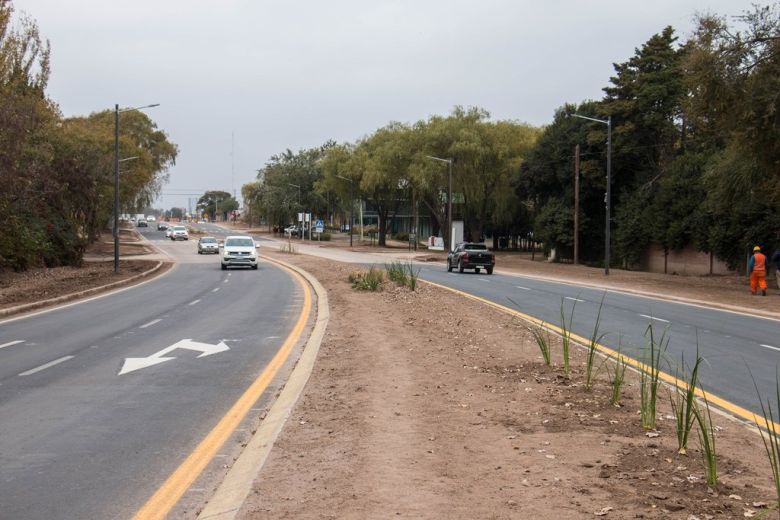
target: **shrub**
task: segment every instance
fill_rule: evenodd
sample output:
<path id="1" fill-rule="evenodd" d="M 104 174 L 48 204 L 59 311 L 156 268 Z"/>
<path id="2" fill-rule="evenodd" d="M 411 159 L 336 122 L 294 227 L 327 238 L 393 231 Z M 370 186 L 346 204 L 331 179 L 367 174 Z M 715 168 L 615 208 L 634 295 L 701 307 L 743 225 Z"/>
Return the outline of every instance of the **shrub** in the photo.
<path id="1" fill-rule="evenodd" d="M 349 276 L 349 280 L 355 290 L 362 290 L 374 292 L 380 290 L 385 280 L 385 272 L 382 270 L 372 266 L 368 271 L 362 272 L 354 271 Z"/>
<path id="2" fill-rule="evenodd" d="M 332 237 L 331 233 L 327 232 L 324 232 L 319 234 L 319 240 L 322 241 L 330 241 Z"/>
<path id="3" fill-rule="evenodd" d="M 409 240 L 409 233 L 405 231 L 401 231 L 397 233 L 391 237 L 395 240 L 399 241 L 408 242 Z"/>

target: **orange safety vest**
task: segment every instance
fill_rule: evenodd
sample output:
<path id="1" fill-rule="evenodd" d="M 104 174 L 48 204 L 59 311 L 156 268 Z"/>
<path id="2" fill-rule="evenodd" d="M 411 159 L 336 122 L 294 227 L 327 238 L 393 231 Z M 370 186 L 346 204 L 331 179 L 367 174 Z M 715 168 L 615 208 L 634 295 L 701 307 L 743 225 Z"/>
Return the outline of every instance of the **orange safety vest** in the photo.
<path id="1" fill-rule="evenodd" d="M 754 263 L 753 272 L 761 272 L 766 273 L 767 260 L 765 255 L 759 252 L 754 254 Z"/>

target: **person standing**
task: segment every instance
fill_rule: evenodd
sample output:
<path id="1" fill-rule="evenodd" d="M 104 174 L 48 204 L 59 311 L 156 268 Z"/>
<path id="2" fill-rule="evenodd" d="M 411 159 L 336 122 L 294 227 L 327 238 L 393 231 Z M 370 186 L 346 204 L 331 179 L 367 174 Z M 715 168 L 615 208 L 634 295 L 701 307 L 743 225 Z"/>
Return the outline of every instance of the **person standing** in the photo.
<path id="1" fill-rule="evenodd" d="M 778 287 L 780 290 L 780 246 L 775 251 L 771 259 L 772 263 L 774 263 L 775 267 L 775 275 Z"/>
<path id="2" fill-rule="evenodd" d="M 768 268 L 767 258 L 760 250 L 760 246 L 756 245 L 753 249 L 753 254 L 750 258 L 748 264 L 748 269 L 750 280 L 751 293 L 756 296 L 757 292 L 757 289 L 760 288 L 763 296 L 766 296 L 766 291 L 767 287 L 766 282 L 767 266 Z"/>

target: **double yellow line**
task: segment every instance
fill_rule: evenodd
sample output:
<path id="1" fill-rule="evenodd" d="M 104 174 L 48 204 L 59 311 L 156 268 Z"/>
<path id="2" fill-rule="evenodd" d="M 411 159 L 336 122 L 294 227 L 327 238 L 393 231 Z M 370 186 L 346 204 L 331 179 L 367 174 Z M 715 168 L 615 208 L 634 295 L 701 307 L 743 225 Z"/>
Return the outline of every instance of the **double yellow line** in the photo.
<path id="1" fill-rule="evenodd" d="M 301 312 L 292 330 L 277 353 L 259 376 L 207 435 L 134 516 L 134 520 L 164 519 L 178 501 L 216 455 L 224 443 L 238 426 L 258 399 L 267 388 L 286 361 L 290 353 L 304 331 L 312 305 L 311 293 L 305 281 L 298 273 L 285 268 L 301 286 L 304 291 L 304 300 Z"/>
<path id="2" fill-rule="evenodd" d="M 695 390 L 696 396 L 707 399 L 707 401 L 735 416 L 761 428 L 770 429 L 773 425 L 776 431 L 780 431 L 780 424 L 765 421 L 763 417 L 759 417 L 753 412 L 737 405 L 710 392 L 705 392 L 698 386 Z M 541 327 L 561 335 L 565 332 L 559 327 L 555 325 L 489 300 L 449 287 L 433 282 L 422 280 L 430 285 L 453 292 L 457 294 L 482 303 Z M 649 366 L 634 359 L 623 355 L 608 347 L 597 343 L 596 347 L 598 351 L 614 359 L 619 359 L 635 369 L 645 372 L 650 372 Z M 687 389 L 688 383 L 664 372 L 660 372 L 659 376 L 663 381 L 680 389 Z M 582 345 L 589 345 L 591 340 L 567 331 L 570 338 Z"/>

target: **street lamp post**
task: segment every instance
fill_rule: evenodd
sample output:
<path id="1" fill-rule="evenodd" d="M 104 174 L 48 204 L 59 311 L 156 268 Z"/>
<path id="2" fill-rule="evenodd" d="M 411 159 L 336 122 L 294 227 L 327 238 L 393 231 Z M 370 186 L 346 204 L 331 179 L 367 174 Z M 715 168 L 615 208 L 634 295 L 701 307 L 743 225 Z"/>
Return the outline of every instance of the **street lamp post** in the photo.
<path id="1" fill-rule="evenodd" d="M 354 180 L 352 179 L 337 175 L 335 176 L 339 178 L 348 181 L 350 184 L 350 196 L 351 200 L 350 213 L 350 247 L 354 246 L 353 245 L 353 235 L 354 213 Z"/>
<path id="2" fill-rule="evenodd" d="M 448 184 L 447 217 L 447 228 L 445 232 L 445 239 L 448 243 L 451 241 L 452 225 L 452 166 L 453 160 L 452 158 L 446 159 L 433 156 L 425 156 L 428 158 L 436 161 L 443 162 L 448 164 Z M 453 251 L 453 244 L 449 244 L 449 249 Z"/>
<path id="3" fill-rule="evenodd" d="M 119 116 L 120 112 L 125 112 L 139 110 L 159 106 L 159 104 L 154 104 L 133 108 L 129 108 L 120 110 L 118 103 L 115 106 L 115 118 L 114 169 L 114 220 L 113 224 L 114 252 L 114 272 L 119 274 L 119 165 L 120 161 L 119 156 Z"/>
<path id="4" fill-rule="evenodd" d="M 612 131 L 611 116 L 604 120 L 576 114 L 570 114 L 575 117 L 607 125 L 608 134 L 607 143 L 607 172 L 605 200 L 606 213 L 605 222 L 605 275 L 609 275 L 611 242 L 611 147 L 611 135 Z"/>

